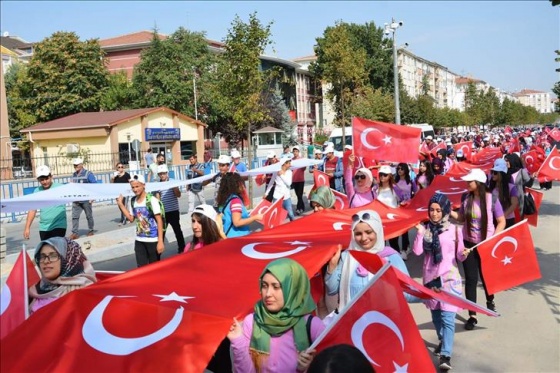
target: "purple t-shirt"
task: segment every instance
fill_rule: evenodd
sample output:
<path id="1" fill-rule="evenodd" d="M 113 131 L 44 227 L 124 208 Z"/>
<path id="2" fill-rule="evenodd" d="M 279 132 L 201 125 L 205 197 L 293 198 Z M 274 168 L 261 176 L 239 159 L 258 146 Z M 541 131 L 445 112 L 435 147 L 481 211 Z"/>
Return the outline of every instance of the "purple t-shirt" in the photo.
<path id="1" fill-rule="evenodd" d="M 510 197 L 519 197 L 517 189 L 515 185 L 510 183 L 508 185 L 509 189 Z M 492 190 L 492 194 L 496 200 L 499 198 L 499 192 L 498 188 L 494 188 L 493 192 Z M 515 210 L 511 212 L 504 218 L 509 219 L 515 218 Z"/>
<path id="2" fill-rule="evenodd" d="M 481 225 L 482 227 L 480 202 L 476 198 L 473 202 L 472 211 L 468 212 L 473 216 L 471 229 L 468 230 L 465 217 L 465 223 L 463 226 L 463 235 L 465 240 L 472 243 L 480 243 L 482 239 Z M 492 204 L 492 193 L 486 193 L 486 198 L 487 214 L 488 220 L 486 238 L 490 238 L 494 233 L 494 229 L 493 218 L 504 217 L 502 206 L 498 199 Z M 465 211 L 468 200 L 468 198 L 462 202 L 460 209 L 460 214 L 466 217 L 466 213 Z"/>
<path id="3" fill-rule="evenodd" d="M 416 189 L 417 189 L 416 185 L 413 181 L 409 184 L 407 184 L 406 180 L 403 178 L 398 181 L 395 185 L 395 187 L 401 190 L 402 200 L 403 201 L 407 201 L 411 199 L 412 197 L 412 193 L 416 193 Z"/>

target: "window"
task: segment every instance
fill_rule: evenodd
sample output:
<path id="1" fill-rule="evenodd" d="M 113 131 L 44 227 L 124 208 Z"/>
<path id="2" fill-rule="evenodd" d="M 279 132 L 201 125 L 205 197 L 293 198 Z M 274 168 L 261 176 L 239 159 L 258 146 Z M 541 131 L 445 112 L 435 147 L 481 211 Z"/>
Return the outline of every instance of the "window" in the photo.
<path id="1" fill-rule="evenodd" d="M 195 153 L 194 149 L 196 149 L 196 141 L 182 141 L 180 142 L 181 160 L 187 160 Z"/>

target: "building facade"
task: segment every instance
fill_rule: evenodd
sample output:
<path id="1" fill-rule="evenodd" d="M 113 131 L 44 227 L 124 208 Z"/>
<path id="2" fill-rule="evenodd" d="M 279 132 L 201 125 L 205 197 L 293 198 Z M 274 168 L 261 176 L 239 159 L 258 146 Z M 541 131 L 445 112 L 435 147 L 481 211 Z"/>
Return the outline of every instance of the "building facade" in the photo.
<path id="1" fill-rule="evenodd" d="M 527 89 L 524 89 L 519 92 L 512 94 L 517 100 L 521 104 L 535 108 L 539 113 L 550 113 L 554 112 L 554 104 L 550 94 L 551 93 L 539 91 Z"/>

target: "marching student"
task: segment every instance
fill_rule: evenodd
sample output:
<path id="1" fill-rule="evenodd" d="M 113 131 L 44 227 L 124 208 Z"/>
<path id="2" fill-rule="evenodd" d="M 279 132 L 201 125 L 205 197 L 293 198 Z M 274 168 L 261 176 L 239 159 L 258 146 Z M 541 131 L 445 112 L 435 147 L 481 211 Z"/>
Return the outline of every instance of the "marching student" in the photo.
<path id="1" fill-rule="evenodd" d="M 163 213 L 165 217 L 164 222 L 164 231 L 166 231 L 168 225 L 172 226 L 176 239 L 178 247 L 178 253 L 182 253 L 185 246 L 185 239 L 180 225 L 179 198 L 181 197 L 181 193 L 178 187 L 155 192 L 155 196 L 163 202 L 164 209 Z M 166 182 L 171 180 L 169 177 L 168 168 L 166 164 L 158 165 L 157 172 L 160 182 Z"/>

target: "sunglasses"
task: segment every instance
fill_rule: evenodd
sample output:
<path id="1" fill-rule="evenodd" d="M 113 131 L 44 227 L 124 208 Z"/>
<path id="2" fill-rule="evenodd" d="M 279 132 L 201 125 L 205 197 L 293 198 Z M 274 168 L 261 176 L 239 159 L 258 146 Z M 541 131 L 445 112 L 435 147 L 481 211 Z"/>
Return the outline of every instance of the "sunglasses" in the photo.
<path id="1" fill-rule="evenodd" d="M 220 167 L 229 166 L 229 164 L 220 164 L 219 162 L 218 166 Z"/>
<path id="2" fill-rule="evenodd" d="M 49 179 L 49 178 L 47 175 L 46 177 L 42 176 L 44 177 L 39 177 L 37 178 L 39 182 L 44 181 Z"/>
<path id="3" fill-rule="evenodd" d="M 360 215 L 359 213 L 352 216 L 352 221 L 355 223 L 361 221 L 371 220 L 371 215 L 367 212 Z"/>
<path id="4" fill-rule="evenodd" d="M 117 169 L 121 169 L 125 167 L 122 166 L 117 166 Z"/>
<path id="5" fill-rule="evenodd" d="M 492 171 L 493 176 L 494 175 L 497 175 L 501 172 L 497 171 Z"/>
<path id="6" fill-rule="evenodd" d="M 389 175 L 384 173 L 379 173 L 379 177 L 386 177 Z"/>
<path id="7" fill-rule="evenodd" d="M 362 174 L 358 175 L 355 175 L 354 178 L 356 180 L 365 180 L 366 178 L 366 176 Z"/>

